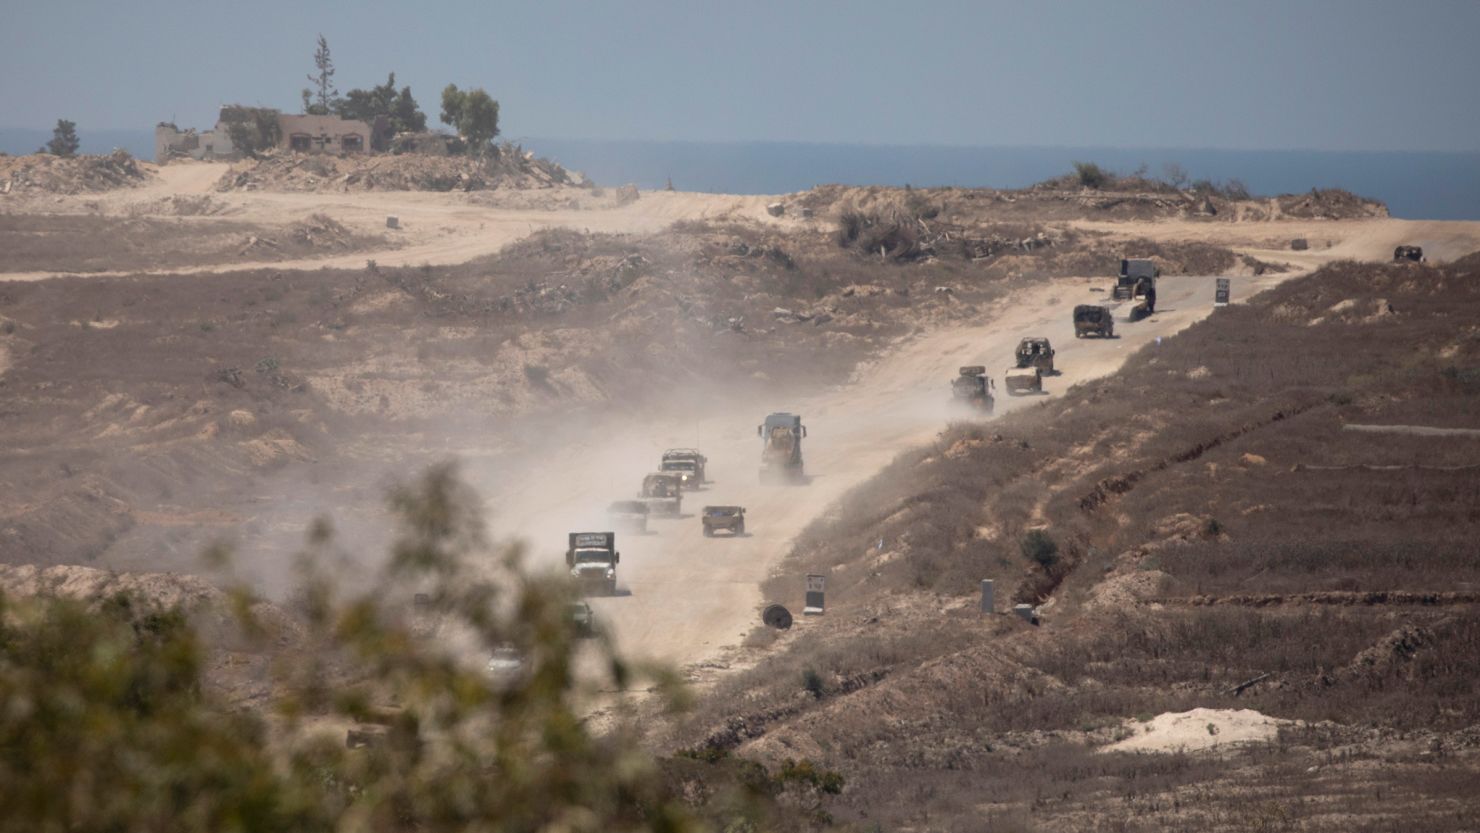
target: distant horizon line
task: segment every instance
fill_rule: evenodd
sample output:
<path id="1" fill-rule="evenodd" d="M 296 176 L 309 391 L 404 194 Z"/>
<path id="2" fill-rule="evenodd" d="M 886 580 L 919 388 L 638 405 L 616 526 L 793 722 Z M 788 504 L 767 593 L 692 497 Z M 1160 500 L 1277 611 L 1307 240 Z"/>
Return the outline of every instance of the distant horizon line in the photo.
<path id="1" fill-rule="evenodd" d="M 529 134 L 515 137 L 504 136 L 499 138 L 517 144 L 540 141 L 575 142 L 597 144 L 694 145 L 763 145 L 820 146 L 887 149 L 892 148 L 935 148 L 957 150 L 1089 150 L 1175 152 L 1255 153 L 1397 154 L 1480 155 L 1480 149 L 1387 149 L 1361 148 L 1334 149 L 1314 147 L 1231 147 L 1187 145 L 1112 145 L 1042 143 L 976 144 L 936 141 L 914 141 L 869 142 L 852 140 L 774 139 L 712 139 L 602 138 Z M 153 134 L 154 127 L 91 127 L 78 123 L 78 132 L 93 131 L 100 132 Z M 55 126 L 11 126 L 0 126 L 0 131 L 47 132 Z"/>

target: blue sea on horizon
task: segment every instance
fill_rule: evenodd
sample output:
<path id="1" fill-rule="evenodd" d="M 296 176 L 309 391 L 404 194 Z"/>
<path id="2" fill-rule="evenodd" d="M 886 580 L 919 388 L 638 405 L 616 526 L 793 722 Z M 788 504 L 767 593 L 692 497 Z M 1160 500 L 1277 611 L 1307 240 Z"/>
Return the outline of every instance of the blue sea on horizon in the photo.
<path id="1" fill-rule="evenodd" d="M 1240 180 L 1255 194 L 1301 193 L 1316 188 L 1342 188 L 1386 202 L 1392 215 L 1400 218 L 1480 220 L 1480 153 L 1187 150 L 1086 147 L 1045 148 L 822 144 L 771 142 L 735 143 L 655 142 L 527 139 L 524 147 L 582 172 L 601 184 L 635 183 L 641 188 L 661 188 L 670 179 L 676 189 L 741 194 L 778 194 L 802 191 L 820 184 L 1021 188 L 1071 171 L 1073 161 L 1091 161 L 1124 175 L 1145 164 L 1150 176 L 1159 176 L 1167 163 L 1178 163 L 1193 179 Z"/>
<path id="2" fill-rule="evenodd" d="M 1091 161 L 1122 174 L 1146 165 L 1151 176 L 1161 175 L 1165 163 L 1178 163 L 1193 179 L 1240 180 L 1255 194 L 1300 193 L 1315 188 L 1342 188 L 1386 202 L 1393 217 L 1413 219 L 1480 219 L 1480 152 L 1361 152 L 1069 147 L 979 147 L 768 142 L 663 142 L 519 138 L 521 145 L 541 156 L 552 158 L 604 185 L 631 183 L 646 189 L 662 188 L 669 180 L 680 190 L 744 194 L 781 194 L 805 190 L 820 184 L 1020 188 L 1070 171 L 1073 161 Z M 101 153 L 120 147 L 145 160 L 152 157 L 152 130 L 89 130 L 79 127 L 83 153 Z M 49 130 L 0 128 L 0 151 L 15 154 L 32 152 L 51 136 Z"/>

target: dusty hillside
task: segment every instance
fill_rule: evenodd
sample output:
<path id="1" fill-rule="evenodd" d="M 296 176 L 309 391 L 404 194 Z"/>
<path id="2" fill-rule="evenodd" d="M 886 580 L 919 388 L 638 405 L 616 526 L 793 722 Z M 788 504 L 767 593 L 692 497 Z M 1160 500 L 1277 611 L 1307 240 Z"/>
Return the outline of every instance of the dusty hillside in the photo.
<path id="1" fill-rule="evenodd" d="M 1339 264 L 1294 281 L 1136 354 L 1121 373 L 990 425 L 956 426 L 928 448 L 906 454 L 803 535 L 767 595 L 796 605 L 802 572 L 827 573 L 829 613 L 758 652 L 759 666 L 720 683 L 679 742 L 769 760 L 802 756 L 844 772 L 851 785 L 832 807 L 839 818 L 886 825 L 968 830 L 982 818 L 1039 829 L 1252 829 L 1281 818 L 1290 830 L 1380 829 L 1391 812 L 1445 830 L 1470 830 L 1480 811 L 1464 785 L 1480 773 L 1480 722 L 1473 670 L 1480 662 L 1480 580 L 1471 545 L 1480 525 L 1480 441 L 1474 434 L 1414 431 L 1400 426 L 1474 429 L 1480 352 L 1472 319 L 1480 310 L 1480 262 L 1474 256 L 1444 268 Z M 1169 751 L 1152 758 L 1096 751 L 1159 726 L 1151 716 L 1197 708 L 1246 709 L 1289 722 L 1262 744 L 1224 746 L 1214 755 Z M 1043 624 L 977 614 L 977 582 L 993 578 L 1000 610 L 1015 601 L 1036 605 Z M 1207 723 L 1210 737 L 1244 719 Z M 1340 809 L 1318 809 L 1340 794 Z"/>
<path id="2" fill-rule="evenodd" d="M 20 195 L 29 193 L 74 194 L 106 191 L 111 189 L 136 187 L 146 184 L 152 175 L 125 151 L 118 150 L 108 155 L 63 157 L 46 154 L 15 156 L 0 154 L 0 195 Z"/>
<path id="3" fill-rule="evenodd" d="M 1032 254 L 1034 271 L 956 256 L 903 264 L 838 246 L 826 228 L 790 234 L 755 224 L 687 223 L 662 234 L 636 237 L 547 232 L 514 245 L 497 257 L 455 267 L 340 270 L 61 279 L 7 285 L 0 296 L 8 448 L 0 554 L 15 563 L 105 563 L 136 568 L 190 568 L 203 545 L 222 537 L 285 558 L 316 510 L 368 504 L 375 513 L 385 474 L 443 456 L 454 443 L 466 456 L 498 458 L 551 433 L 552 415 L 582 431 L 582 419 L 712 408 L 753 396 L 787 396 L 845 380 L 859 362 L 914 331 L 980 320 L 1014 286 L 1103 257 L 1096 236 L 1068 239 Z"/>
<path id="4" fill-rule="evenodd" d="M 1072 220 L 1129 221 L 1188 219 L 1219 223 L 1316 219 L 1339 220 L 1382 218 L 1389 216 L 1385 204 L 1336 189 L 1314 190 L 1306 194 L 1233 198 L 1221 193 L 1178 189 L 1153 181 L 1127 180 L 1091 190 L 1066 179 L 1049 181 L 1023 190 L 944 188 L 911 189 L 908 198 L 938 210 L 941 214 L 976 221 L 1005 222 L 1060 222 Z M 798 196 L 799 203 L 819 213 L 855 210 L 869 211 L 900 200 L 900 189 L 874 186 L 864 187 L 830 185 L 817 188 Z"/>

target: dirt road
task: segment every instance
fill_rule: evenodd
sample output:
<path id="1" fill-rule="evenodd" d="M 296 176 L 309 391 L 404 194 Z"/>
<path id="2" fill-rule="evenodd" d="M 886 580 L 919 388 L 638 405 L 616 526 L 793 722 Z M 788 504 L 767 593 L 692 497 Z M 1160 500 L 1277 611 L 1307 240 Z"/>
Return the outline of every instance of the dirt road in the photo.
<path id="1" fill-rule="evenodd" d="M 846 385 L 801 401 L 722 403 L 660 423 L 604 431 L 545 460 L 534 474 L 489 501 L 509 529 L 526 538 L 543 564 L 559 563 L 567 531 L 608 529 L 603 511 L 609 501 L 633 496 L 644 473 L 654 470 L 665 446 L 700 446 L 709 457 L 709 486 L 685 497 L 683 517 L 672 520 L 650 519 L 650 535 L 619 535 L 621 594 L 592 600 L 594 607 L 629 655 L 658 659 L 682 666 L 703 662 L 741 639 L 758 622 L 759 586 L 786 553 L 794 536 L 848 491 L 874 474 L 900 452 L 929 440 L 950 421 L 963 415 L 948 408 L 949 381 L 962 364 L 985 364 L 998 381 L 997 414 L 1030 408 L 1074 384 L 1114 372 L 1129 354 L 1189 325 L 1212 311 L 1214 277 L 1163 277 L 1157 315 L 1128 324 L 1124 307 L 1117 311 L 1117 339 L 1074 339 L 1070 312 L 1077 303 L 1105 301 L 1106 280 L 1063 279 L 1005 304 L 999 321 L 936 333 L 907 341 Z M 767 413 L 781 409 L 801 414 L 809 432 L 804 444 L 808 484 L 795 486 L 761 485 L 758 481 L 759 442 L 754 429 Z M 1043 334 L 1053 341 L 1061 374 L 1045 378 L 1045 397 L 1008 397 L 1001 389 L 1001 375 L 1020 336 Z M 748 536 L 704 538 L 697 512 L 705 503 L 746 505 Z M 1234 278 L 1235 302 L 1289 277 Z M 800 576 L 794 598 L 776 599 L 796 609 L 802 591 Z"/>

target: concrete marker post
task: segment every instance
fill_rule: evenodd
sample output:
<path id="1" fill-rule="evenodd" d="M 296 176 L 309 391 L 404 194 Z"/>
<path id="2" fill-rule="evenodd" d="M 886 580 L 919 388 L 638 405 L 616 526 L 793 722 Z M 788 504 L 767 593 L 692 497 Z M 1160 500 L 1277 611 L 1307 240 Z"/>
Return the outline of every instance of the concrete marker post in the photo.
<path id="1" fill-rule="evenodd" d="M 803 615 L 820 615 L 824 613 L 824 602 L 825 576 L 817 574 L 807 574 L 806 579 L 805 604 Z"/>

